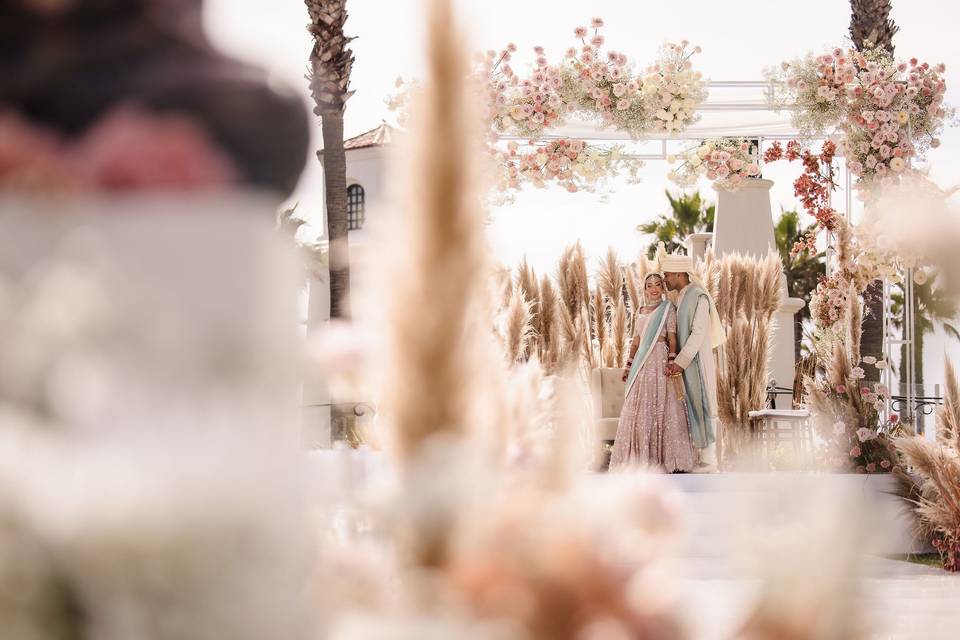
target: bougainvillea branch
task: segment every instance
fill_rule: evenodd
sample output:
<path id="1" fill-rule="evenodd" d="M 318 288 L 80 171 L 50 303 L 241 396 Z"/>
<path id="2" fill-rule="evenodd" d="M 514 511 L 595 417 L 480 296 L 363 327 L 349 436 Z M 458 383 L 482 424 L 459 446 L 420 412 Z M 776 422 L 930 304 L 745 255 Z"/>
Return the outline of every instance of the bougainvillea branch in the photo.
<path id="1" fill-rule="evenodd" d="M 803 166 L 803 172 L 794 182 L 794 194 L 800 201 L 805 211 L 817 221 L 814 229 L 793 246 L 791 254 L 795 255 L 804 251 L 815 250 L 816 235 L 821 230 L 836 232 L 839 222 L 838 214 L 831 204 L 831 193 L 837 189 L 836 177 L 833 162 L 836 152 L 836 145 L 828 140 L 823 145 L 819 155 L 808 149 L 803 149 L 798 141 L 789 141 L 785 150 L 779 142 L 775 142 L 764 152 L 764 161 L 769 163 L 781 160 L 793 161 L 800 160 Z"/>

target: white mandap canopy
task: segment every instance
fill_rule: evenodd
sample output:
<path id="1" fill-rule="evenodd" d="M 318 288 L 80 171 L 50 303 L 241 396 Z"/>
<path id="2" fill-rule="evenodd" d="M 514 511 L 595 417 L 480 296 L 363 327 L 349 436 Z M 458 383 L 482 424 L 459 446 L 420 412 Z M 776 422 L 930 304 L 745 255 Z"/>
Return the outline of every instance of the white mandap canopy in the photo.
<path id="1" fill-rule="evenodd" d="M 791 125 L 789 108 L 784 107 L 778 108 L 776 100 L 779 85 L 771 81 L 709 81 L 704 83 L 708 91 L 708 98 L 698 109 L 700 120 L 680 133 L 671 135 L 650 135 L 646 140 L 639 142 L 632 140 L 628 133 L 611 128 L 602 128 L 592 122 L 578 122 L 552 129 L 540 138 L 547 139 L 568 137 L 590 141 L 647 144 L 659 140 L 661 149 L 666 147 L 668 142 L 723 137 L 737 137 L 785 140 L 797 138 L 800 133 Z M 641 153 L 638 157 L 654 159 L 663 158 L 667 154 Z M 503 135 L 500 139 L 526 139 L 519 136 Z"/>

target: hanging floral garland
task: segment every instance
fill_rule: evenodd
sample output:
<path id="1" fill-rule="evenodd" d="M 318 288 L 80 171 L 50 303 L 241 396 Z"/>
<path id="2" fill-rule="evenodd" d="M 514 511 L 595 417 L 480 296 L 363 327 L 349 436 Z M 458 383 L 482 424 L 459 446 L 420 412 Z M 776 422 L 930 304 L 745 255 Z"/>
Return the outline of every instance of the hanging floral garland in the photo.
<path id="1" fill-rule="evenodd" d="M 521 151 L 520 145 L 514 141 L 509 142 L 505 151 L 495 151 L 501 170 L 498 176 L 498 187 L 501 192 L 520 189 L 525 182 L 541 189 L 552 182 L 570 192 L 593 191 L 611 178 L 626 172 L 630 181 L 638 181 L 637 172 L 642 163 L 624 156 L 620 145 L 607 148 L 585 144 L 582 140 L 568 139 L 557 139 L 534 145 Z"/>
<path id="2" fill-rule="evenodd" d="M 492 156 L 501 163 L 500 191 L 516 190 L 529 183 L 540 188 L 555 183 L 570 191 L 591 190 L 608 179 L 626 172 L 634 179 L 643 162 L 624 153 L 622 146 L 600 146 L 570 139 L 543 141 L 548 130 L 567 124 L 570 118 L 592 119 L 604 127 L 624 131 L 635 140 L 653 134 L 671 134 L 681 131 L 698 119 L 697 108 L 707 97 L 701 74 L 693 70 L 692 57 L 701 50 L 686 43 L 662 45 L 655 63 L 639 72 L 622 52 L 604 49 L 603 19 L 593 18 L 590 29 L 583 26 L 573 29 L 578 45 L 569 48 L 560 62 L 552 65 L 542 47 L 534 47 L 535 65 L 523 76 L 510 65 L 518 47 L 511 42 L 498 53 L 492 49 L 479 57 L 476 76 L 484 90 L 485 110 Z M 398 81 L 398 93 L 387 100 L 391 109 L 399 112 L 398 120 L 402 126 L 413 84 Z M 505 136 L 527 141 L 523 151 L 518 143 L 505 149 L 497 142 Z"/>
<path id="3" fill-rule="evenodd" d="M 565 124 L 569 115 L 598 119 L 602 125 L 626 132 L 635 139 L 651 133 L 670 133 L 682 130 L 697 120 L 696 108 L 706 97 L 701 75 L 692 70 L 691 56 L 700 52 L 699 46 L 688 51 L 689 42 L 661 46 L 658 61 L 643 73 L 637 72 L 624 53 L 602 50 L 605 40 L 600 31 L 604 21 L 596 17 L 592 22 L 593 34 L 588 41 L 587 27 L 578 27 L 573 31 L 581 46 L 569 48 L 560 64 L 550 65 L 542 47 L 535 47 L 536 65 L 529 77 L 521 78 L 509 64 L 517 45 L 510 44 L 498 54 L 491 50 L 485 55 L 484 72 L 489 76 L 488 109 L 494 130 L 502 134 L 514 134 L 536 139 L 547 129 Z"/>

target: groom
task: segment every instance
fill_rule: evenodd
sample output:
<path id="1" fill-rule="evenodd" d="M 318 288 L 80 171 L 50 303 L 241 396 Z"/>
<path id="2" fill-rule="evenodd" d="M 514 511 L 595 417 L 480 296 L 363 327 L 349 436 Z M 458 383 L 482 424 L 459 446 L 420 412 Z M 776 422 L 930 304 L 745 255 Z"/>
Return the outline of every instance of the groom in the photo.
<path id="1" fill-rule="evenodd" d="M 687 411 L 691 440 L 698 453 L 700 471 L 715 471 L 717 463 L 715 447 L 717 416 L 716 366 L 713 349 L 723 343 L 724 334 L 714 302 L 704 289 L 696 283 L 691 283 L 692 258 L 684 255 L 663 253 L 660 257 L 660 266 L 664 274 L 664 281 L 669 291 L 677 291 L 678 353 L 665 367 L 665 375 L 682 375 L 687 399 Z"/>

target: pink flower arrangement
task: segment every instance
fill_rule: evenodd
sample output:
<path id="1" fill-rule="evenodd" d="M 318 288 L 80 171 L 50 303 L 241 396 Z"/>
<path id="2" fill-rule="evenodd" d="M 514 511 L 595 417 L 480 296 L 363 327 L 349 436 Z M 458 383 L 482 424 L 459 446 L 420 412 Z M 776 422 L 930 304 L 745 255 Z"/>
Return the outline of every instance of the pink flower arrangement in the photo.
<path id="1" fill-rule="evenodd" d="M 650 66 L 645 76 L 635 75 L 625 54 L 614 51 L 602 51 L 606 40 L 599 30 L 604 24 L 601 18 L 594 18 L 589 27 L 577 26 L 573 32 L 580 45 L 568 48 L 562 61 L 557 65 L 550 65 L 542 47 L 536 47 L 537 67 L 529 77 L 520 78 L 507 63 L 516 47 L 510 44 L 498 53 L 488 50 L 479 71 L 488 79 L 488 112 L 494 132 L 513 131 L 525 137 L 538 138 L 545 129 L 561 124 L 571 111 L 590 116 L 598 115 L 603 123 L 627 132 L 638 138 L 651 132 L 677 132 L 696 119 L 695 109 L 705 98 L 700 74 L 693 71 L 690 59 L 700 48 L 687 51 L 687 43 L 665 45 L 656 64 Z"/>
<path id="2" fill-rule="evenodd" d="M 920 63 L 915 57 L 908 62 L 895 62 L 884 50 L 875 49 L 862 52 L 837 49 L 825 54 L 782 65 L 781 70 L 769 74 L 787 85 L 787 101 L 798 107 L 794 117 L 795 124 L 804 132 L 822 132 L 838 126 L 843 135 L 840 146 L 847 161 L 847 167 L 857 178 L 862 193 L 866 193 L 873 184 L 893 181 L 909 170 L 911 160 L 922 155 L 925 150 L 939 145 L 938 136 L 950 111 L 942 104 L 946 87 L 943 75 L 945 66 Z"/>
<path id="3" fill-rule="evenodd" d="M 552 182 L 571 192 L 592 191 L 608 177 L 619 175 L 623 171 L 627 171 L 631 179 L 635 179 L 642 162 L 622 156 L 620 147 L 602 148 L 588 145 L 581 140 L 569 139 L 557 139 L 522 151 L 518 143 L 511 141 L 505 151 L 498 152 L 498 160 L 502 168 L 500 184 L 500 191 L 519 190 L 525 180 L 540 189 Z"/>
<path id="4" fill-rule="evenodd" d="M 713 181 L 718 187 L 730 190 L 737 190 L 746 179 L 760 177 L 760 168 L 751 153 L 751 144 L 743 139 L 710 139 L 697 144 L 687 149 L 676 158 L 667 158 L 671 162 L 680 162 L 668 175 L 671 180 L 682 186 L 693 186 L 700 177 L 704 176 Z"/>
<path id="5" fill-rule="evenodd" d="M 688 51 L 688 43 L 664 45 L 656 64 L 648 68 L 646 75 L 636 75 L 626 56 L 618 51 L 604 51 L 605 38 L 600 32 L 604 20 L 595 17 L 588 26 L 577 26 L 573 32 L 580 45 L 568 48 L 560 63 L 551 64 L 542 47 L 535 47 L 536 67 L 524 78 L 509 64 L 517 46 L 509 44 L 499 52 L 490 49 L 481 58 L 477 72 L 486 85 L 486 115 L 490 123 L 489 142 L 493 148 L 502 133 L 511 133 L 535 141 L 548 129 L 562 125 L 571 114 L 600 118 L 601 122 L 638 138 L 653 132 L 677 132 L 696 120 L 696 107 L 707 97 L 699 74 L 692 70 L 691 56 L 700 52 L 699 47 Z M 579 159 L 573 160 L 575 174 L 560 157 L 553 162 L 532 162 L 530 158 L 542 158 L 543 149 L 553 149 L 552 143 L 530 153 L 492 152 L 504 163 L 501 190 L 518 188 L 521 181 L 528 180 L 539 186 L 554 180 L 569 190 L 580 190 L 601 180 L 604 172 L 630 168 L 632 178 L 639 162 L 623 158 L 609 150 L 585 149 Z M 391 104 L 406 105 L 405 100 L 395 99 Z"/>

